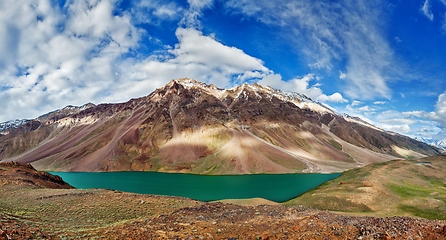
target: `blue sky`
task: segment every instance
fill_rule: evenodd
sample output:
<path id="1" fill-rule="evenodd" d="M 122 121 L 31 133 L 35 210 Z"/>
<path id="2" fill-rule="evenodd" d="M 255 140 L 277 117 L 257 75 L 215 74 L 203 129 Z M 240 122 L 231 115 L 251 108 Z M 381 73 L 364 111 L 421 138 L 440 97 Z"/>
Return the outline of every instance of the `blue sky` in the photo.
<path id="1" fill-rule="evenodd" d="M 81 105 L 87 103 L 121 102 L 148 94 L 172 79 L 186 77 L 228 88 L 246 82 L 256 82 L 284 90 L 300 92 L 331 107 L 338 112 L 360 117 L 384 129 L 415 137 L 424 137 L 446 141 L 446 0 L 431 0 L 321 1 L 213 0 L 166 1 L 162 0 L 131 1 L 109 0 L 2 0 L 0 4 L 0 112 L 0 122 L 15 119 L 30 119 L 67 105 Z"/>

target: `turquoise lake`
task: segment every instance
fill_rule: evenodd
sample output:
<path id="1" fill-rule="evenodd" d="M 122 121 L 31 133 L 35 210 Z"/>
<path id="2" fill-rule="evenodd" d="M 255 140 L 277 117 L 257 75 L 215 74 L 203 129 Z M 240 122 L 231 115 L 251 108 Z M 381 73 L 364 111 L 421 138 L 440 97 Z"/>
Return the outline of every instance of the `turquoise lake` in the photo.
<path id="1" fill-rule="evenodd" d="M 64 181 L 77 188 L 82 189 L 99 188 L 116 190 L 136 193 L 186 197 L 202 201 L 209 201 L 225 199 L 263 198 L 277 202 L 283 202 L 296 197 L 314 188 L 327 181 L 337 177 L 341 174 L 263 174 L 241 175 L 224 175 L 214 176 L 171 173 L 147 172 L 52 172 L 50 173 L 62 177 Z"/>

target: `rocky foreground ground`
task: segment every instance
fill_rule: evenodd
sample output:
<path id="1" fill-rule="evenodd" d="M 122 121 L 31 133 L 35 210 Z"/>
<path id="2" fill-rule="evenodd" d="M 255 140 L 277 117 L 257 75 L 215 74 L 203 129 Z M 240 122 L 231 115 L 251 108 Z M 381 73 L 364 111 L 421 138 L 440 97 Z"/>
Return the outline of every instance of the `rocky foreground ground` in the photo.
<path id="1" fill-rule="evenodd" d="M 244 207 L 236 205 L 219 203 L 206 203 L 198 206 L 185 208 L 163 215 L 152 218 L 115 227 L 100 232 L 116 238 L 123 237 L 133 239 L 257 239 L 446 239 L 446 227 L 445 222 L 433 221 L 401 217 L 385 218 L 355 217 L 341 216 L 333 213 L 301 208 L 291 208 L 280 206 L 262 205 L 254 207 Z"/>
<path id="2" fill-rule="evenodd" d="M 246 207 L 237 205 L 220 203 L 203 203 L 195 206 L 184 208 L 170 212 L 170 208 L 165 209 L 165 213 L 156 216 L 130 221 L 126 223 L 78 232 L 72 229 L 56 234 L 48 230 L 45 231 L 38 227 L 33 227 L 30 219 L 18 219 L 13 216 L 2 214 L 1 219 L 1 239 L 76 239 L 80 238 L 97 239 L 226 239 L 446 239 L 446 222 L 402 217 L 382 218 L 341 216 L 333 213 L 301 208 L 291 208 L 280 206 L 262 205 L 254 207 Z"/>
<path id="3" fill-rule="evenodd" d="M 281 205 L 268 205 L 246 206 L 220 202 L 205 203 L 183 198 L 143 195 L 104 190 L 77 190 L 44 173 L 39 173 L 28 166 L 0 164 L 0 239 L 446 239 L 446 221 L 428 220 L 418 218 L 400 217 L 382 218 L 345 216 L 330 212 L 311 209 L 303 207 L 288 207 Z"/>

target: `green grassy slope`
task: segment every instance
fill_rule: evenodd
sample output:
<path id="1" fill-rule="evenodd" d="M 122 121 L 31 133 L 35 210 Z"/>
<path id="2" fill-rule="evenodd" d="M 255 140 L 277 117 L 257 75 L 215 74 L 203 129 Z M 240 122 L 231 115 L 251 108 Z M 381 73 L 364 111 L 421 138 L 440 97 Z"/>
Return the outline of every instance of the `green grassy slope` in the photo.
<path id="1" fill-rule="evenodd" d="M 412 161 L 405 161 L 399 160 L 382 163 L 371 164 L 364 167 L 344 172 L 340 177 L 324 184 L 317 188 L 285 203 L 287 205 L 302 205 L 315 208 L 343 212 L 347 212 L 351 214 L 378 216 L 389 216 L 400 215 L 420 217 L 430 219 L 446 219 L 446 156 L 435 156 Z"/>

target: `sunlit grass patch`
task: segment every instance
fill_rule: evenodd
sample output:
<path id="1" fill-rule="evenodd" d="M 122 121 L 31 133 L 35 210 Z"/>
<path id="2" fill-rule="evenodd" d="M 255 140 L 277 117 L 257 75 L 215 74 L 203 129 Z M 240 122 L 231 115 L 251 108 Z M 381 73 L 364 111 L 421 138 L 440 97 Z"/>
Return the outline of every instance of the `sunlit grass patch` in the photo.
<path id="1" fill-rule="evenodd" d="M 402 185 L 392 184 L 388 184 L 387 186 L 393 193 L 397 194 L 402 197 L 411 197 L 424 196 L 428 196 L 431 192 L 432 194 L 432 190 L 423 186 L 413 185 L 408 184 Z"/>
<path id="2" fill-rule="evenodd" d="M 412 206 L 404 205 L 399 205 L 398 208 L 403 211 L 411 213 L 415 216 L 424 218 L 428 219 L 439 220 L 446 220 L 446 211 L 445 207 L 443 207 L 432 209 L 424 209 Z"/>

